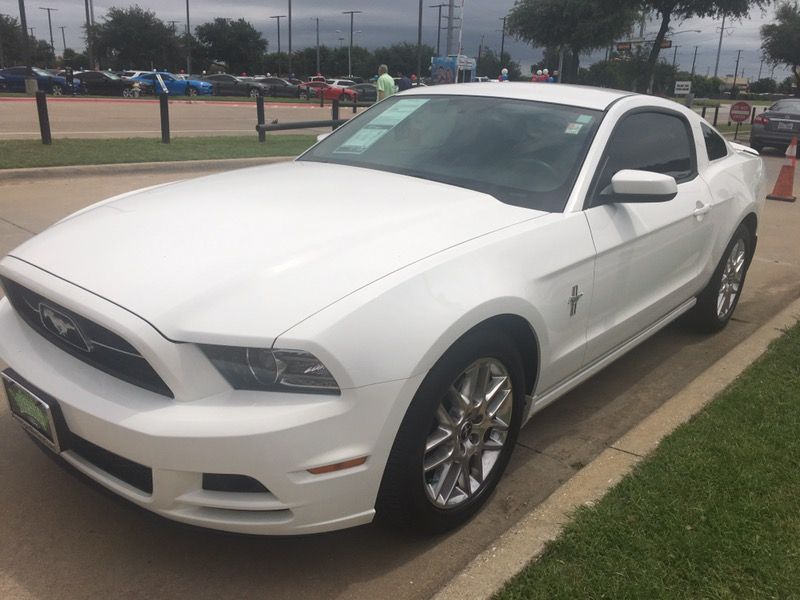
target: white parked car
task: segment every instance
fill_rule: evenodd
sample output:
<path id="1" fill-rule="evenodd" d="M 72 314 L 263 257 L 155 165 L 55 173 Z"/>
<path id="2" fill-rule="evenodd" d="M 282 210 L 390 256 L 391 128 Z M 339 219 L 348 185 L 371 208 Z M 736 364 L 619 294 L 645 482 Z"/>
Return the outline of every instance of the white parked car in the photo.
<path id="1" fill-rule="evenodd" d="M 510 84 L 494 87 L 468 84 L 409 90 L 362 113 L 292 162 L 151 187 L 110 199 L 71 215 L 10 253 L 0 264 L 6 298 L 0 304 L 0 355 L 11 367 L 4 375 L 12 411 L 30 434 L 83 473 L 130 501 L 174 520 L 224 530 L 264 534 L 297 534 L 338 529 L 370 522 L 376 516 L 439 531 L 459 525 L 480 509 L 501 477 L 522 424 L 541 409 L 683 314 L 705 332 L 724 328 L 735 308 L 756 243 L 762 200 L 762 163 L 756 152 L 726 141 L 694 112 L 661 98 L 591 88 Z M 297 181 L 337 181 L 337 194 L 298 193 Z"/>

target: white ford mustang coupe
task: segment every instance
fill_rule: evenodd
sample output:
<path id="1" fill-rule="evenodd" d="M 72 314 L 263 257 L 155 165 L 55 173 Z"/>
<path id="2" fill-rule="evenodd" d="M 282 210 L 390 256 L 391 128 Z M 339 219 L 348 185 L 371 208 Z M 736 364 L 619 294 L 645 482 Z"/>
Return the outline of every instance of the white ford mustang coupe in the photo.
<path id="1" fill-rule="evenodd" d="M 653 97 L 584 87 L 463 84 L 415 89 L 381 102 L 328 136 L 293 162 L 221 174 L 127 193 L 82 210 L 20 246 L 0 262 L 0 277 L 6 296 L 0 304 L 0 355 L 11 367 L 2 374 L 12 413 L 32 436 L 89 477 L 140 506 L 177 521 L 224 530 L 261 534 L 302 534 L 360 525 L 376 517 L 440 532 L 465 521 L 485 503 L 506 467 L 520 428 L 533 414 L 681 315 L 706 332 L 724 328 L 736 306 L 755 247 L 762 200 L 762 163 L 756 152 L 726 141 L 696 114 L 672 102 Z M 307 194 L 306 182 L 333 184 L 334 194 Z"/>

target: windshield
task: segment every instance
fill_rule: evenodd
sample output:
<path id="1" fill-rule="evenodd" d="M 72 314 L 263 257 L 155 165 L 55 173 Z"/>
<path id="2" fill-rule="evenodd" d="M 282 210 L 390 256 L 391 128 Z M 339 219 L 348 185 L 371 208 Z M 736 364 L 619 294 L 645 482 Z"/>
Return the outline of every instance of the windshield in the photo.
<path id="1" fill-rule="evenodd" d="M 112 80 L 117 80 L 121 79 L 119 76 L 113 73 L 109 72 L 105 72 L 104 75 L 108 78 Z"/>
<path id="2" fill-rule="evenodd" d="M 446 183 L 486 193 L 506 203 L 553 212 L 562 211 L 602 114 L 596 111 L 546 103 L 487 97 L 455 96 L 420 96 L 394 97 L 380 103 L 352 122 L 339 129 L 306 153 L 299 160 L 341 164 L 383 170 Z"/>
<path id="3" fill-rule="evenodd" d="M 33 67 L 35 68 L 32 68 L 32 72 L 38 76 L 47 77 L 51 75 L 50 73 L 42 69 Z"/>

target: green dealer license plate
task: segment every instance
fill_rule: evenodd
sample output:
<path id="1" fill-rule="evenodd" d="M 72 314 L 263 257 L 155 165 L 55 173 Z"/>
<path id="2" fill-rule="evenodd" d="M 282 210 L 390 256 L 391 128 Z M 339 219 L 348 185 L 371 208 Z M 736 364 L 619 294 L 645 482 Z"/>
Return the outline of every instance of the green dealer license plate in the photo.
<path id="1" fill-rule="evenodd" d="M 20 383 L 10 374 L 6 371 L 1 373 L 7 397 L 12 415 L 21 423 L 23 427 L 52 450 L 56 452 L 60 451 L 59 441 L 53 411 L 53 401 L 48 402 L 35 393 L 29 390 Z"/>

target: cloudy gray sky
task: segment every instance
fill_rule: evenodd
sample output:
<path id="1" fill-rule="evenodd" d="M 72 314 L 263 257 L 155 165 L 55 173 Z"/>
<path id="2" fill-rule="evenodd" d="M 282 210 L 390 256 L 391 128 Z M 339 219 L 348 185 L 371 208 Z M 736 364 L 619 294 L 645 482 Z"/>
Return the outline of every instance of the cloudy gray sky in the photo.
<path id="1" fill-rule="evenodd" d="M 341 13 L 346 10 L 360 10 L 364 12 L 355 16 L 355 43 L 371 48 L 402 41 L 416 42 L 418 0 L 293 0 L 293 49 L 314 44 L 314 17 L 319 17 L 321 44 L 338 45 L 340 36 L 349 39 L 349 17 Z M 288 0 L 190 0 L 191 18 L 193 26 L 217 17 L 245 18 L 264 34 L 272 50 L 277 48 L 276 26 L 269 16 L 287 14 Z M 758 75 L 760 64 L 760 46 L 759 27 L 773 18 L 774 9 L 769 9 L 765 15 L 756 9 L 746 21 L 726 23 L 719 69 L 720 75 L 733 73 L 737 50 L 743 50 L 739 71 L 752 79 Z M 47 15 L 39 6 L 48 6 L 59 10 L 52 13 L 56 51 L 62 52 L 61 31 L 57 26 L 65 26 L 67 46 L 78 49 L 83 47 L 81 26 L 84 18 L 84 3 L 80 0 L 27 0 L 27 25 L 35 27 L 34 36 L 43 39 L 49 38 Z M 499 52 L 501 40 L 501 18 L 513 6 L 514 0 L 465 0 L 463 47 L 464 54 L 475 56 L 483 36 L 485 45 Z M 698 33 L 688 32 L 675 36 L 678 65 L 689 70 L 695 46 L 699 46 L 696 69 L 698 74 L 713 73 L 719 34 L 719 22 L 708 19 L 694 19 L 675 25 L 674 31 L 702 30 Z M 179 27 L 185 26 L 185 2 L 181 0 L 137 0 L 140 6 L 154 11 L 163 21 L 176 20 Z M 541 58 L 541 51 L 507 37 L 506 50 L 525 67 Z M 436 9 L 426 7 L 447 0 L 424 0 L 423 41 L 432 45 L 436 43 Z M 109 7 L 138 3 L 94 0 L 95 19 L 100 20 Z M 19 17 L 18 0 L 0 0 L 0 13 Z M 287 48 L 286 22 L 282 21 L 282 47 Z M 650 22 L 647 30 L 653 37 L 658 23 Z M 585 59 L 585 64 L 602 57 L 602 52 Z M 774 74 L 781 79 L 788 73 L 779 67 Z M 665 50 L 664 56 L 671 62 L 674 50 Z M 762 76 L 769 74 L 769 67 L 764 64 Z"/>

